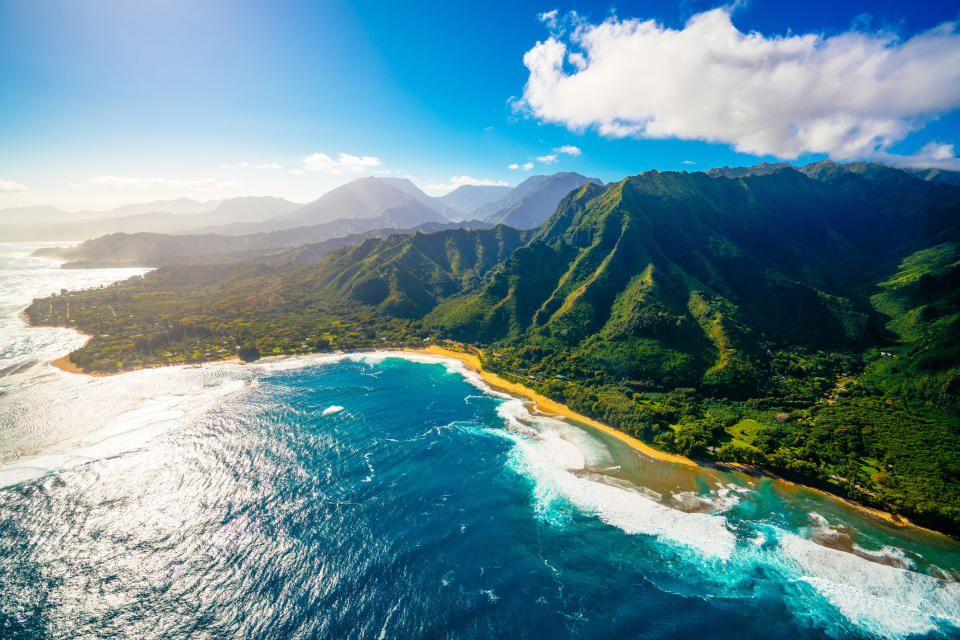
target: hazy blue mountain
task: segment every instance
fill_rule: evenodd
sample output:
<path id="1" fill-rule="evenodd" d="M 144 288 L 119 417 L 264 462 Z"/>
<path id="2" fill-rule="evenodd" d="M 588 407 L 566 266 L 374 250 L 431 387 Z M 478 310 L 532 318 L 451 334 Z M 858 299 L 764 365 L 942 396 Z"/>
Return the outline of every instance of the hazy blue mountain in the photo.
<path id="1" fill-rule="evenodd" d="M 507 186 L 479 185 L 463 185 L 438 199 L 455 211 L 462 217 L 472 217 L 478 209 L 493 202 L 501 200 L 514 188 Z"/>
<path id="2" fill-rule="evenodd" d="M 150 230 L 173 231 L 192 226 L 192 222 L 183 225 L 171 224 L 174 220 L 185 219 L 186 214 L 148 213 L 114 216 L 111 211 L 65 211 L 51 206 L 36 206 L 11 209 L 0 211 L 0 241 L 77 240 L 82 240 L 115 231 L 129 230 L 133 231 Z"/>
<path id="3" fill-rule="evenodd" d="M 431 199 L 407 180 L 364 177 L 350 182 L 293 211 L 276 217 L 267 223 L 275 228 L 286 228 L 330 222 L 335 220 L 372 218 L 403 205 L 406 219 L 411 222 L 415 216 L 414 212 L 418 210 L 420 219 L 416 223 L 445 220 L 438 206 L 432 206 Z"/>
<path id="4" fill-rule="evenodd" d="M 174 199 L 140 203 L 134 203 L 120 206 L 103 213 L 100 217 L 128 216 L 146 213 L 154 213 L 159 212 L 175 214 L 195 214 L 211 210 L 227 200 L 198 201 L 185 197 Z"/>
<path id="5" fill-rule="evenodd" d="M 15 207 L 10 208 L 0 209 L 0 223 L 7 225 L 19 225 L 23 224 L 34 223 L 38 220 L 45 220 L 56 221 L 71 216 L 71 213 L 55 207 L 47 205 L 37 205 L 33 206 Z"/>
<path id="6" fill-rule="evenodd" d="M 283 214 L 288 213 L 303 205 L 281 198 L 266 196 L 251 196 L 234 198 L 222 201 L 217 207 L 194 218 L 195 225 L 183 231 L 191 233 L 206 233 L 219 226 L 234 224 L 256 224 Z"/>
<path id="7" fill-rule="evenodd" d="M 430 196 L 425 193 L 411 181 L 405 178 L 378 177 L 377 179 L 400 190 L 420 203 L 438 212 L 446 219 L 450 219 L 458 217 L 458 211 L 452 208 L 441 199 Z"/>
<path id="8" fill-rule="evenodd" d="M 168 264 L 225 262 L 232 261 L 301 262 L 324 255 L 331 250 L 356 244 L 369 237 L 379 237 L 400 232 L 409 233 L 420 231 L 429 233 L 452 228 L 475 229 L 489 228 L 491 224 L 478 221 L 452 222 L 441 219 L 422 221 L 425 213 L 422 205 L 411 198 L 373 218 L 349 218 L 316 225 L 242 235 L 199 233 L 178 235 L 152 232 L 115 232 L 85 241 L 74 247 L 53 247 L 40 249 L 33 254 L 67 261 L 69 267 L 114 266 L 156 266 Z"/>
<path id="9" fill-rule="evenodd" d="M 563 198 L 569 193 L 586 183 L 603 184 L 599 179 L 586 177 L 576 173 L 564 172 L 556 174 L 530 177 L 508 193 L 504 198 L 480 208 L 474 215 L 479 218 L 495 224 L 503 224 L 520 229 L 529 229 L 537 226 L 549 217 Z"/>
<path id="10" fill-rule="evenodd" d="M 126 205 L 106 212 L 96 211 L 65 212 L 52 207 L 31 207 L 12 213 L 21 216 L 9 224 L 0 211 L 0 218 L 4 223 L 0 236 L 4 240 L 84 240 L 112 233 L 181 233 L 198 228 L 227 224 L 257 222 L 294 209 L 300 205 L 281 198 L 269 197 L 241 197 L 201 203 L 184 198 L 166 202 Z M 112 215 L 118 212 L 127 212 L 151 206 L 159 206 L 166 204 L 182 212 L 159 210 L 121 215 Z M 192 212 L 186 210 L 209 205 L 210 209 Z"/>
<path id="11" fill-rule="evenodd" d="M 0 239 L 14 239 L 18 235 L 33 236 L 38 230 L 48 234 L 54 225 L 94 222 L 112 218 L 119 218 L 146 213 L 159 212 L 174 214 L 198 213 L 211 210 L 217 206 L 221 201 L 200 202 L 186 198 L 180 198 L 175 200 L 133 203 L 106 210 L 66 210 L 48 205 L 37 205 L 0 209 L 0 222 L 6 226 L 0 232 Z"/>

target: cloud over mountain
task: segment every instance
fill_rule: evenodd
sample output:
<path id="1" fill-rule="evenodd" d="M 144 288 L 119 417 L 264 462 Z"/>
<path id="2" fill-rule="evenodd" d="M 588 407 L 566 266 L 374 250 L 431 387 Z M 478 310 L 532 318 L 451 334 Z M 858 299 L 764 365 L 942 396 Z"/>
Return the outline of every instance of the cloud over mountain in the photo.
<path id="1" fill-rule="evenodd" d="M 960 34 L 955 23 L 947 23 L 903 41 L 890 32 L 870 33 L 852 30 L 834 35 L 809 34 L 768 37 L 758 33 L 743 33 L 732 24 L 730 8 L 721 8 L 694 15 L 682 29 L 669 29 L 651 20 L 610 18 L 599 24 L 590 24 L 573 15 L 573 28 L 564 32 L 551 27 L 554 35 L 527 51 L 523 58 L 530 74 L 519 106 L 536 118 L 580 131 L 591 128 L 608 137 L 671 138 L 728 143 L 741 152 L 790 158 L 806 153 L 825 153 L 839 159 L 877 156 L 936 116 L 960 107 Z M 927 155 L 934 161 L 948 164 L 954 160 L 943 153 Z M 542 18 L 550 27 L 557 19 L 555 14 Z"/>
<path id="2" fill-rule="evenodd" d="M 27 191 L 30 189 L 26 185 L 13 181 L 0 179 L 0 193 L 11 193 Z"/>
<path id="3" fill-rule="evenodd" d="M 323 153 L 315 153 L 304 158 L 304 171 L 335 174 L 348 173 L 360 173 L 383 165 L 379 158 L 371 156 L 358 156 L 340 152 L 336 160 Z"/>
<path id="4" fill-rule="evenodd" d="M 576 157 L 581 155 L 581 149 L 573 145 L 564 145 L 554 150 L 555 152 L 572 156 Z"/>
<path id="5" fill-rule="evenodd" d="M 423 190 L 432 195 L 442 195 L 451 192 L 459 187 L 467 185 L 476 186 L 508 186 L 507 182 L 500 180 L 496 180 L 476 178 L 466 175 L 452 176 L 447 183 L 438 182 L 430 182 L 423 186 Z"/>

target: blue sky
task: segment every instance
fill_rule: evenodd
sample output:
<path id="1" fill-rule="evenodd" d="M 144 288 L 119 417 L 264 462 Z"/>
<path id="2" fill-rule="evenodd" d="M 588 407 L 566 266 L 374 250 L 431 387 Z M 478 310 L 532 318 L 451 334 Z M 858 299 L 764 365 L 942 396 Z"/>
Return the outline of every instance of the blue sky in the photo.
<path id="1" fill-rule="evenodd" d="M 269 194 L 305 201 L 362 174 L 409 176 L 434 194 L 465 180 L 515 184 L 529 175 L 569 169 L 610 181 L 649 169 L 693 170 L 784 158 L 800 162 L 831 156 L 953 166 L 960 139 L 957 31 L 948 24 L 935 38 L 924 33 L 959 17 L 957 6 L 942 2 L 781 2 L 753 0 L 726 6 L 702 2 L 561 3 L 342 2 L 0 1 L 0 207 L 47 203 L 67 208 L 94 208 L 183 195 L 200 199 Z M 799 56 L 794 66 L 780 65 L 769 76 L 744 74 L 741 62 L 710 68 L 696 56 L 717 57 L 700 47 L 711 35 L 729 36 L 724 14 L 740 34 L 754 33 L 729 54 L 763 57 Z M 877 54 L 906 78 L 902 87 L 835 65 L 845 55 L 857 55 L 864 45 L 878 45 Z M 559 71 L 524 63 L 527 52 L 545 52 L 550 37 L 564 60 Z M 819 36 L 815 54 L 795 53 L 803 34 Z M 855 114 L 841 124 L 823 121 L 833 107 Z M 788 68 L 787 84 L 811 87 L 797 94 L 774 88 Z M 838 69 L 844 78 L 831 90 L 825 77 Z M 769 113 L 784 114 L 782 120 L 758 124 Z M 586 52 L 581 69 L 568 54 Z M 580 154 L 557 152 L 574 145 Z M 656 21 L 639 29 L 633 21 Z"/>

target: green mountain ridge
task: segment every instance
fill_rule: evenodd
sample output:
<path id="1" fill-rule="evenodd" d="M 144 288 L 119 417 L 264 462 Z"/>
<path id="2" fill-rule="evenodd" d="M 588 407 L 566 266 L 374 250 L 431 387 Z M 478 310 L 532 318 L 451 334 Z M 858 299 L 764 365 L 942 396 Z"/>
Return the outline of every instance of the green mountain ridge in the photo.
<path id="1" fill-rule="evenodd" d="M 295 262 L 315 262 L 335 249 L 355 245 L 370 237 L 381 237 L 399 233 L 412 233 L 418 230 L 430 232 L 450 228 L 487 228 L 492 225 L 476 221 L 452 222 L 427 222 L 411 225 L 418 217 L 406 218 L 401 206 L 374 218 L 345 219 L 311 226 L 245 235 L 196 234 L 176 235 L 153 233 L 114 233 L 85 241 L 74 247 L 46 247 L 35 250 L 31 255 L 63 260 L 65 268 L 113 267 L 124 266 L 156 267 L 183 264 L 217 264 L 241 262 L 262 262 L 270 264 L 281 264 Z"/>

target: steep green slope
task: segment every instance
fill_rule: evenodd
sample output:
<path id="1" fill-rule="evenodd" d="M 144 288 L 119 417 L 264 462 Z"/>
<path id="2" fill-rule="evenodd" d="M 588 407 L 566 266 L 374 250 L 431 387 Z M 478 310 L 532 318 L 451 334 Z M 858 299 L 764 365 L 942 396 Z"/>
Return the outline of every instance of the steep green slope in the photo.
<path id="1" fill-rule="evenodd" d="M 589 184 L 569 195 L 551 218 L 536 230 L 528 244 L 517 251 L 484 288 L 441 305 L 427 320 L 462 340 L 483 342 L 540 339 L 562 350 L 600 339 L 620 345 L 595 352 L 599 364 L 625 376 L 646 379 L 655 387 L 672 388 L 680 379 L 693 386 L 704 385 L 716 393 L 745 397 L 756 391 L 765 366 L 760 342 L 858 350 L 881 339 L 884 324 L 870 306 L 868 286 L 893 268 L 904 255 L 951 231 L 949 213 L 940 209 L 937 191 L 919 185 L 894 203 L 865 200 L 863 178 L 826 185 L 787 168 L 771 174 L 738 179 L 712 178 L 703 174 L 647 173 L 604 188 Z M 677 354 L 685 354 L 683 371 L 675 370 L 659 385 L 647 359 L 677 363 Z M 641 353 L 633 370 L 624 371 L 622 350 Z"/>
<path id="2" fill-rule="evenodd" d="M 501 225 L 489 230 L 471 231 L 460 229 L 433 234 L 415 233 L 409 236 L 396 235 L 382 240 L 371 239 L 354 248 L 336 253 L 317 268 L 318 280 L 326 283 L 323 294 L 368 305 L 382 312 L 401 317 L 419 317 L 429 312 L 441 299 L 478 285 L 490 271 L 499 265 L 524 242 L 525 233 Z"/>

